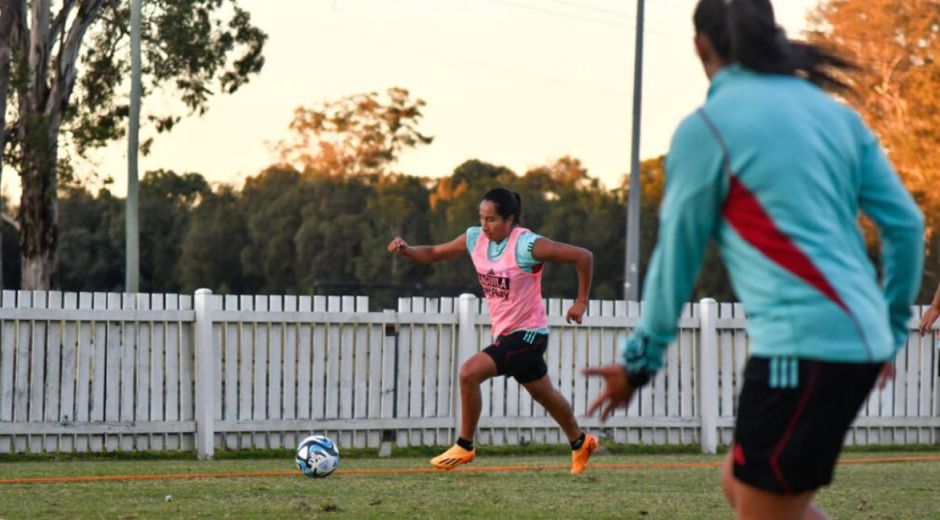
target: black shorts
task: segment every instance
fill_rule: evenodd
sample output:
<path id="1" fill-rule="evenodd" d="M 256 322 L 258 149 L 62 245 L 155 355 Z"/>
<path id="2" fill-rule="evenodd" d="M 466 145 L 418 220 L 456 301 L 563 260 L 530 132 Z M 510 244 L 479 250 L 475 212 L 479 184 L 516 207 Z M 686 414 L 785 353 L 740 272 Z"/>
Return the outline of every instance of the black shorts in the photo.
<path id="1" fill-rule="evenodd" d="M 493 359 L 497 368 L 497 375 L 514 377 L 518 383 L 523 384 L 536 381 L 547 375 L 547 366 L 545 362 L 544 355 L 547 348 L 548 335 L 523 331 L 518 331 L 507 335 L 497 337 L 495 343 L 482 350 Z"/>
<path id="2" fill-rule="evenodd" d="M 743 387 L 740 395 L 732 451 L 734 463 L 733 472 L 736 479 L 759 489 L 779 494 L 797 494 L 817 489 L 830 483 L 847 431 L 873 387 L 883 364 L 825 362 L 792 358 L 767 358 L 751 357 L 745 366 Z"/>

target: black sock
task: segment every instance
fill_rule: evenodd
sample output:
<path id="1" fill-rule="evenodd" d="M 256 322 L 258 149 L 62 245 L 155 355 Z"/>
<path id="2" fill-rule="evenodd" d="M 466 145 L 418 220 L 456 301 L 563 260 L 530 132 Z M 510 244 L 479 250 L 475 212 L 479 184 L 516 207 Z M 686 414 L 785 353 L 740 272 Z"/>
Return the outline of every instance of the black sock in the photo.
<path id="1" fill-rule="evenodd" d="M 570 443 L 572 450 L 577 450 L 581 448 L 585 440 L 586 436 L 584 432 L 582 432 L 580 436 L 576 440 L 572 441 L 570 441 Z"/>
<path id="2" fill-rule="evenodd" d="M 473 441 L 465 439 L 461 437 L 458 437 L 456 444 L 466 450 L 470 452 L 473 448 Z"/>

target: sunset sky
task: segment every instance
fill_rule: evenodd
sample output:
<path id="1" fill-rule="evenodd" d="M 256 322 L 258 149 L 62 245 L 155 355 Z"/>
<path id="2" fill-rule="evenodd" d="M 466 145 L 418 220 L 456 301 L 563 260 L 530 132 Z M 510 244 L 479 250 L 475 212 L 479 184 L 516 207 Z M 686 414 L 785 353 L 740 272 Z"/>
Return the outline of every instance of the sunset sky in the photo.
<path id="1" fill-rule="evenodd" d="M 518 173 L 568 154 L 577 158 L 607 186 L 615 186 L 629 165 L 636 0 L 239 0 L 269 37 L 264 70 L 234 95 L 215 96 L 206 115 L 186 117 L 170 134 L 157 136 L 151 155 L 140 159 L 140 172 L 161 168 L 200 173 L 213 182 L 239 184 L 276 160 L 269 144 L 285 137 L 293 109 L 352 94 L 401 86 L 427 102 L 421 129 L 436 138 L 431 145 L 405 153 L 396 170 L 406 173 L 434 177 L 446 175 L 466 159 L 474 158 L 509 167 Z M 691 15 L 696 0 L 646 0 L 647 19 L 642 138 L 642 157 L 665 154 L 671 133 L 683 116 L 702 102 L 708 84 L 693 53 Z M 122 140 L 99 152 L 93 162 L 80 167 L 115 179 L 113 190 L 123 195 L 126 188 L 126 144 Z M 793 35 L 799 35 L 816 0 L 776 0 L 777 20 Z M 18 199 L 18 184 L 13 174 L 4 176 L 5 190 Z M 163 101 L 155 98 L 145 110 Z"/>

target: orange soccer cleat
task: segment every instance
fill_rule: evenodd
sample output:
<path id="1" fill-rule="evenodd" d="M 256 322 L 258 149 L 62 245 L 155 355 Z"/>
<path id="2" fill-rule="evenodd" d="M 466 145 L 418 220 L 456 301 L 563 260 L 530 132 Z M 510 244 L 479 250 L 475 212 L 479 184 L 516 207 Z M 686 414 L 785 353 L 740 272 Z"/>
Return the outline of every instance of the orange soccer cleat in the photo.
<path id="1" fill-rule="evenodd" d="M 583 472 L 587 465 L 589 459 L 593 453 L 598 447 L 598 438 L 592 435 L 586 435 L 581 448 L 572 451 L 572 463 L 571 474 L 579 474 Z"/>
<path id="2" fill-rule="evenodd" d="M 469 463 L 475 459 L 475 448 L 469 451 L 456 444 L 442 454 L 430 460 L 430 464 L 439 469 L 451 470 L 460 465 Z"/>

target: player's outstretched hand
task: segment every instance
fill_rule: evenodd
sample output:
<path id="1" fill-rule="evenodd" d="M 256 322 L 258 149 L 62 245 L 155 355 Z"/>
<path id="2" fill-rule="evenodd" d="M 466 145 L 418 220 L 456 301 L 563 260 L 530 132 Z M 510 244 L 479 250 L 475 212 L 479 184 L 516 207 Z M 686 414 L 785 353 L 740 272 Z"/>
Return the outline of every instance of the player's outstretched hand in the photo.
<path id="1" fill-rule="evenodd" d="M 618 364 L 612 364 L 604 366 L 584 368 L 583 373 L 588 376 L 602 376 L 605 380 L 605 385 L 600 396 L 595 399 L 587 411 L 587 415 L 592 416 L 597 409 L 601 410 L 600 418 L 602 422 L 617 408 L 621 406 L 627 406 L 631 401 L 634 391 L 627 378 L 623 366 Z"/>
<path id="2" fill-rule="evenodd" d="M 921 336 L 925 335 L 931 328 L 933 324 L 937 319 L 940 315 L 940 308 L 931 305 L 926 312 L 922 318 L 918 328 Z"/>
<path id="3" fill-rule="evenodd" d="M 405 255 L 405 250 L 409 247 L 406 241 L 397 235 L 388 245 L 387 248 L 390 253 L 397 254 L 403 256 Z"/>
<path id="4" fill-rule="evenodd" d="M 566 320 L 569 324 L 573 321 L 578 324 L 581 324 L 583 316 L 586 311 L 587 307 L 586 303 L 576 301 L 568 310 L 566 316 Z"/>

